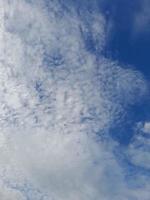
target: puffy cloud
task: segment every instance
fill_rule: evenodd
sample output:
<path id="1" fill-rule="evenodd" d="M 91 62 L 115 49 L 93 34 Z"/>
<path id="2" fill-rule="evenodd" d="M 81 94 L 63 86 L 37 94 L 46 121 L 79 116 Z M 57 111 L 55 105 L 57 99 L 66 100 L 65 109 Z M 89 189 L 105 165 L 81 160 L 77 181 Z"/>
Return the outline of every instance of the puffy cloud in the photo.
<path id="1" fill-rule="evenodd" d="M 64 8 L 64 4 L 57 0 L 48 2 L 44 1 L 6 0 L 3 4 L 0 16 L 2 22 L 0 33 L 1 46 L 0 65 L 0 155 L 0 173 L 2 185 L 5 189 L 1 191 L 3 200 L 12 199 L 48 200 L 52 199 L 57 200 L 84 200 L 103 199 L 107 200 L 114 199 L 131 199 L 136 198 L 135 190 L 128 188 L 125 178 L 123 170 L 116 160 L 113 150 L 117 144 L 108 136 L 109 129 L 115 123 L 121 122 L 128 106 L 132 105 L 143 97 L 147 91 L 147 86 L 145 81 L 140 73 L 129 69 L 125 69 L 118 64 L 105 58 L 101 54 L 98 59 L 91 51 L 89 46 L 93 45 L 95 51 L 100 53 L 105 43 L 105 18 L 98 12 L 93 13 L 87 12 L 89 21 L 87 22 L 86 17 L 78 15 L 76 9 L 71 4 Z M 147 194 L 147 189 L 143 188 L 143 193 Z M 92 42 L 88 44 L 90 38 Z M 149 200 L 146 196 L 144 200 Z"/>
<path id="2" fill-rule="evenodd" d="M 150 133 L 150 122 L 145 122 L 143 129 L 144 132 L 146 133 Z"/>
<path id="3" fill-rule="evenodd" d="M 138 130 L 138 134 L 135 134 L 135 135 L 132 142 L 129 147 L 129 150 L 132 162 L 137 165 L 143 167 L 147 169 L 150 169 L 150 161 L 149 156 L 150 144 L 149 137 L 147 137 L 150 132 L 150 126 L 149 122 L 145 122 L 142 126 L 142 123 L 138 123 L 137 130 Z"/>
<path id="4" fill-rule="evenodd" d="M 129 149 L 129 153 L 131 160 L 135 165 L 146 168 L 146 169 L 150 169 L 150 161 L 149 157 L 150 141 L 148 139 L 141 135 L 139 135 L 135 137 L 133 141 L 130 145 L 128 151 Z"/>

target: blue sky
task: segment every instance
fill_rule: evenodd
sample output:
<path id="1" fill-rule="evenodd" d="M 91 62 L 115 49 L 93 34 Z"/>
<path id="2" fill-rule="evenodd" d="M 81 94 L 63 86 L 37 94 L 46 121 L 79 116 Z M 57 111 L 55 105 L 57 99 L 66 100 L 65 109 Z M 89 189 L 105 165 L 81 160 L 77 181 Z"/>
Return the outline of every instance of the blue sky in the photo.
<path id="1" fill-rule="evenodd" d="M 75 0 L 11 0 L 0 0 L 0 98 L 0 199 L 5 200 L 118 200 L 149 200 L 150 194 L 150 116 L 149 112 L 150 106 L 150 92 L 149 88 L 150 78 L 149 58 L 150 42 L 150 16 L 149 12 L 150 4 L 148 0 Z"/>
<path id="2" fill-rule="evenodd" d="M 107 18 L 109 24 L 110 22 L 110 33 L 108 33 L 108 39 L 104 53 L 108 57 L 110 57 L 132 68 L 140 71 L 144 75 L 147 80 L 150 80 L 150 66 L 149 68 L 150 62 L 149 56 L 150 46 L 150 31 L 149 33 L 150 25 L 150 19 L 145 17 L 145 21 L 147 20 L 144 26 L 141 26 L 138 31 L 135 22 L 135 16 L 139 16 L 139 18 L 137 17 L 139 21 L 138 23 L 144 23 L 141 18 L 148 13 L 143 13 L 146 5 L 149 9 L 149 5 L 148 1 L 143 1 L 137 0 L 129 1 L 119 0 L 113 1 L 109 0 L 111 1 L 102 2 L 102 7 L 103 11 Z M 149 98 L 142 101 L 140 105 L 134 106 L 131 108 L 131 112 L 129 114 L 133 120 L 148 120 L 150 116 L 149 115 Z M 128 138 L 130 138 L 130 134 L 124 138 L 123 139 L 123 143 Z M 127 123 L 126 127 L 130 132 L 130 125 Z M 101 1 L 99 1 L 100 5 L 101 7 Z"/>
<path id="3" fill-rule="evenodd" d="M 124 63 L 133 65 L 143 73 L 148 78 L 150 78 L 150 71 L 149 67 L 150 63 L 149 58 L 150 43 L 149 34 L 150 36 L 149 29 L 149 17 L 147 20 L 145 16 L 145 21 L 148 20 L 148 22 L 146 22 L 145 26 L 141 26 L 141 30 L 135 30 L 136 28 L 134 24 L 135 22 L 135 15 L 141 15 L 138 13 L 143 12 L 143 15 L 145 15 L 143 5 L 145 1 L 133 0 L 134 1 L 117 0 L 115 1 L 106 1 L 106 6 L 104 6 L 104 11 L 108 17 L 108 21 L 111 20 L 113 24 L 112 29 L 114 32 L 110 36 L 108 44 L 107 51 L 108 56 L 112 56 L 113 58 L 118 60 Z M 140 24 L 140 20 L 144 25 L 139 16 L 139 22 Z"/>

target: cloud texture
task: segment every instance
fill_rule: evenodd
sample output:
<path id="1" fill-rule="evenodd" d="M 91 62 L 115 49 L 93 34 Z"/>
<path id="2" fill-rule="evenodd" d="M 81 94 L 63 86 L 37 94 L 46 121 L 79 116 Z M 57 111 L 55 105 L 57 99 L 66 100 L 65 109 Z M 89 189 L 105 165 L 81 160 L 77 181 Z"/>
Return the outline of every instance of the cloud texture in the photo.
<path id="1" fill-rule="evenodd" d="M 57 0 L 46 1 L 40 0 L 35 1 L 19 0 L 0 0 L 0 19 L 1 23 L 0 30 L 0 133 L 0 199 L 5 200 L 119 200 L 141 199 L 148 200 L 149 194 L 149 182 L 148 175 L 138 174 L 135 181 L 140 185 L 130 185 L 126 177 L 126 168 L 117 160 L 114 150 L 119 148 L 119 144 L 110 137 L 109 133 L 112 126 L 122 123 L 129 107 L 139 102 L 147 93 L 147 84 L 143 77 L 140 73 L 105 58 L 102 54 L 106 39 L 105 35 L 106 24 L 105 19 L 99 12 L 89 10 L 88 6 L 80 10 L 73 4 Z M 140 148 L 137 158 L 136 151 L 136 138 L 133 143 L 125 151 L 133 165 L 141 165 L 141 154 L 146 151 Z"/>

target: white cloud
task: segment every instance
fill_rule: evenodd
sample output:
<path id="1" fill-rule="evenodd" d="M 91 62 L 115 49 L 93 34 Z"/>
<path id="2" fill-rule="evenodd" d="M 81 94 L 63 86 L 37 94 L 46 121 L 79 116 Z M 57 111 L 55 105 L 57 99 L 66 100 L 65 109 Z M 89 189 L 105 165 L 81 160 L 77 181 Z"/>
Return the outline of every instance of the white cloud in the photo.
<path id="1" fill-rule="evenodd" d="M 25 196 L 24 198 L 23 196 L 19 191 L 11 189 L 12 188 L 5 187 L 5 186 L 0 184 L 1 188 L 0 189 L 0 195 L 1 199 L 6 200 L 11 200 L 9 199 L 14 200 L 25 200 Z"/>
<path id="2" fill-rule="evenodd" d="M 150 122 L 145 122 L 143 129 L 144 132 L 146 133 L 150 133 Z"/>
<path id="3" fill-rule="evenodd" d="M 150 158 L 149 153 L 150 145 L 150 141 L 146 136 L 146 135 L 142 133 L 150 134 L 149 133 L 150 129 L 149 122 L 145 122 L 143 125 L 142 122 L 139 122 L 137 125 L 136 132 L 138 132 L 134 135 L 132 143 L 129 146 L 128 153 L 130 157 L 132 163 L 133 163 L 137 166 L 139 166 L 149 170 L 150 168 Z"/>
<path id="4" fill-rule="evenodd" d="M 95 47 L 98 51 L 103 48 L 105 41 L 105 20 L 101 14 L 95 13 L 89 13 L 90 19 L 88 27 L 83 16 L 81 19 L 73 8 L 68 12 L 63 10 L 58 0 L 52 1 L 48 12 L 43 1 L 29 2 L 22 0 L 6 1 L 3 4 L 5 18 L 2 14 L 0 19 L 5 22 L 0 33 L 2 40 L 0 66 L 0 146 L 0 174 L 2 183 L 6 189 L 2 192 L 3 200 L 12 199 L 17 199 L 21 200 L 25 198 L 37 200 L 41 199 L 48 200 L 52 199 L 57 200 L 87 200 L 100 199 L 109 200 L 113 198 L 116 200 L 137 198 L 134 190 L 128 188 L 124 179 L 124 174 L 122 169 L 117 162 L 112 150 L 116 144 L 109 138 L 105 141 L 96 142 L 96 139 L 101 139 L 102 133 L 107 133 L 111 125 L 117 121 L 119 122 L 125 113 L 125 109 L 128 105 L 132 105 L 146 94 L 147 88 L 146 83 L 140 73 L 127 69 L 123 69 L 118 64 L 101 56 L 97 62 L 94 55 L 87 51 L 84 39 L 90 33 L 93 41 L 100 46 Z M 143 188 L 143 193 L 147 193 L 147 189 Z M 99 132 L 100 137 L 95 136 Z M 18 194 L 19 197 L 12 197 Z M 145 200 L 149 200 L 146 196 Z"/>

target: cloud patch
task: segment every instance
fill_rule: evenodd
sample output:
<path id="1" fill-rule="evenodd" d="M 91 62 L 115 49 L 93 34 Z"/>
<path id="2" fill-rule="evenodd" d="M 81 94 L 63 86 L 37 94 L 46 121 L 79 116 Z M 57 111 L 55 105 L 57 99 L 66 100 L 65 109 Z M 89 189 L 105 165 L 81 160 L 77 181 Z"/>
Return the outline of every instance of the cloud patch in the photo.
<path id="1" fill-rule="evenodd" d="M 150 122 L 145 122 L 143 129 L 144 132 L 149 134 L 150 132 Z"/>

